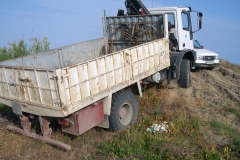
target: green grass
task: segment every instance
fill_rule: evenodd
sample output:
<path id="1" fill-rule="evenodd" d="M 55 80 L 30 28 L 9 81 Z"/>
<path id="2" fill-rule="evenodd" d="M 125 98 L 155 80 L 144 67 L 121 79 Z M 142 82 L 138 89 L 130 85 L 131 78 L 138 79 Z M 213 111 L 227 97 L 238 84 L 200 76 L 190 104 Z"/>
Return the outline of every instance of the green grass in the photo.
<path id="1" fill-rule="evenodd" d="M 219 160 L 223 159 L 223 158 L 220 152 L 216 151 L 205 151 L 204 154 L 204 159 L 209 160 Z"/>
<path id="2" fill-rule="evenodd" d="M 204 122 L 197 118 L 193 117 L 185 117 L 181 115 L 174 121 L 174 125 L 170 127 L 169 132 L 165 133 L 159 133 L 151 134 L 146 131 L 146 126 L 149 122 L 143 122 L 144 125 L 138 124 L 130 128 L 123 131 L 118 135 L 114 137 L 111 141 L 105 142 L 98 142 L 97 147 L 98 145 L 99 152 L 104 156 L 108 157 L 112 157 L 124 159 L 205 159 L 209 160 L 224 159 L 222 158 L 229 159 L 226 157 L 238 157 L 240 152 L 240 138 L 236 136 L 232 139 L 231 146 L 226 148 L 220 149 L 216 148 L 216 146 L 209 143 L 203 138 L 203 134 L 200 129 L 200 125 Z M 230 130 L 230 132 L 235 132 L 232 128 L 218 122 L 212 122 L 211 125 L 214 129 L 221 130 Z M 153 121 L 150 122 L 155 123 Z"/>
<path id="3" fill-rule="evenodd" d="M 231 143 L 231 149 L 230 147 L 231 154 L 235 157 L 236 157 L 240 158 L 240 136 L 235 136 L 237 135 L 233 136 Z"/>
<path id="4" fill-rule="evenodd" d="M 195 154 L 192 148 L 201 148 L 203 138 L 199 128 L 200 121 L 196 118 L 186 118 L 179 116 L 179 118 L 175 120 L 174 125 L 171 126 L 168 132 L 164 133 L 159 133 L 151 134 L 146 131 L 147 125 L 157 123 L 151 118 L 144 121 L 140 124 L 137 124 L 128 129 L 127 129 L 120 134 L 115 137 L 111 141 L 107 142 L 102 142 L 98 143 L 99 152 L 103 155 L 107 157 L 113 157 L 127 159 L 127 158 L 132 159 L 136 158 L 139 159 L 184 159 L 184 156 L 191 155 L 191 158 L 198 157 L 203 158 L 206 150 L 201 150 L 199 154 Z M 214 153 L 208 152 L 209 156 Z"/>
<path id="5" fill-rule="evenodd" d="M 235 108 L 227 108 L 228 112 L 229 112 L 236 115 L 236 117 L 240 119 L 240 111 Z"/>
<path id="6" fill-rule="evenodd" d="M 137 126 L 138 125 L 134 126 L 129 129 L 127 129 L 113 139 L 112 141 L 108 142 L 103 142 L 98 145 L 100 153 L 106 156 L 114 156 L 120 158 L 127 158 L 131 157 L 143 159 L 160 159 L 168 157 L 168 151 L 164 150 L 161 150 L 161 144 L 164 144 L 166 141 L 166 135 L 162 134 L 151 134 L 146 131 L 146 127 L 141 125 Z"/>
<path id="7" fill-rule="evenodd" d="M 225 134 L 235 134 L 236 130 L 230 126 L 226 124 L 220 123 L 222 122 L 214 121 L 210 121 L 208 122 L 213 129 L 218 132 L 224 131 Z"/>
<path id="8" fill-rule="evenodd" d="M 97 146 L 101 155 L 108 157 L 112 157 L 126 159 L 205 159 L 209 160 L 222 159 L 229 159 L 229 157 L 233 157 L 240 158 L 240 138 L 237 134 L 236 130 L 230 126 L 224 124 L 217 121 L 213 121 L 207 122 L 212 128 L 213 130 L 223 134 L 227 136 L 230 140 L 230 144 L 226 146 L 220 148 L 204 139 L 200 127 L 205 122 L 195 117 L 187 117 L 183 115 L 179 115 L 177 119 L 172 122 L 173 124 L 166 133 L 159 133 L 151 134 L 145 131 L 149 124 L 157 123 L 152 116 L 141 123 L 135 125 L 130 128 L 126 129 L 116 136 L 111 140 L 107 142 L 98 142 Z"/>
<path id="9" fill-rule="evenodd" d="M 240 135 L 235 129 L 230 126 L 217 121 L 210 121 L 209 123 L 210 125 L 213 129 L 214 130 L 221 134 L 225 135 L 230 141 L 228 145 L 224 147 L 223 153 L 225 156 L 226 157 L 237 157 L 238 160 L 240 157 Z"/>
<path id="10" fill-rule="evenodd" d="M 147 92 L 145 98 L 139 100 L 139 104 L 143 107 L 140 107 L 140 113 L 138 123 L 131 127 L 122 131 L 110 140 L 108 141 L 102 141 L 97 143 L 98 152 L 103 156 L 110 158 L 123 159 L 205 159 L 209 160 L 222 159 L 229 159 L 229 157 L 238 157 L 240 141 L 238 137 L 235 129 L 230 126 L 224 124 L 217 121 L 206 122 L 190 113 L 192 112 L 186 107 L 187 102 L 183 98 L 178 98 L 168 104 L 163 103 L 166 98 L 167 92 L 166 90 L 161 93 Z M 211 126 L 211 129 L 215 131 L 216 135 L 222 134 L 227 137 L 231 142 L 229 146 L 221 147 L 219 148 L 217 144 L 204 138 L 205 133 L 200 129 L 207 125 Z M 168 132 L 151 134 L 146 131 L 146 129 L 155 123 L 162 123 L 164 120 L 172 124 L 169 129 Z M 156 114 L 158 109 L 160 114 Z"/>
<path id="11" fill-rule="evenodd" d="M 11 108 L 5 105 L 0 103 L 0 112 L 5 111 L 11 110 L 9 109 Z"/>

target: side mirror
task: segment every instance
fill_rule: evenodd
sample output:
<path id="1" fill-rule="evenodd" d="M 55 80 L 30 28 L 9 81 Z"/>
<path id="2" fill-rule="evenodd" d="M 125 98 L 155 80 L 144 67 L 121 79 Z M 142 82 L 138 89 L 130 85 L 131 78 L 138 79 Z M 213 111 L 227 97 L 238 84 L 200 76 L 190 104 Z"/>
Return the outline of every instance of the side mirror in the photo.
<path id="1" fill-rule="evenodd" d="M 198 29 L 200 30 L 202 27 L 202 18 L 203 14 L 200 12 L 197 13 L 198 19 Z"/>
<path id="2" fill-rule="evenodd" d="M 200 12 L 197 13 L 198 17 L 202 17 L 204 15 Z"/>
<path id="3" fill-rule="evenodd" d="M 200 30 L 201 28 L 202 30 L 202 20 L 203 14 L 200 12 L 191 10 L 193 11 L 191 12 L 194 12 L 198 14 L 196 15 L 194 15 L 194 20 L 196 17 L 197 16 L 197 23 L 198 29 L 194 31 L 191 31 L 191 33 L 194 33 Z"/>

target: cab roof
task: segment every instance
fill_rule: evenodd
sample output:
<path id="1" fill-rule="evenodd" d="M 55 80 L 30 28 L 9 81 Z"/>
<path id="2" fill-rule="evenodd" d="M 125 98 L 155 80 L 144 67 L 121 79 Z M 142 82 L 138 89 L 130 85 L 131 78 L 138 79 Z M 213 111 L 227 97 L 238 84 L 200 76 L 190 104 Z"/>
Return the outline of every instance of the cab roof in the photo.
<path id="1" fill-rule="evenodd" d="M 183 6 L 179 6 L 177 7 L 162 7 L 152 8 L 148 8 L 149 11 L 151 11 L 149 12 L 162 10 L 165 11 L 179 10 L 183 10 L 184 9 L 189 11 L 192 9 L 189 7 L 184 6 L 186 7 Z"/>

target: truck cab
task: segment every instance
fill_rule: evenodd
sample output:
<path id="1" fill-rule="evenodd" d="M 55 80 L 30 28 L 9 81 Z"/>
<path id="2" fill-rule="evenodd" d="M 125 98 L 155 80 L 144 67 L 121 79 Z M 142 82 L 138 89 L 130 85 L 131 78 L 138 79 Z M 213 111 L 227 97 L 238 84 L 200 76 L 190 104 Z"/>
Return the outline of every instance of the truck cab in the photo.
<path id="1" fill-rule="evenodd" d="M 168 7 L 150 8 L 146 8 L 143 3 L 139 0 L 126 0 L 125 5 L 127 9 L 127 14 L 125 14 L 129 16 L 134 15 L 167 15 L 163 22 L 165 30 L 168 29 L 164 36 L 168 36 L 169 41 L 170 57 L 170 66 L 167 72 L 168 83 L 170 84 L 171 78 L 176 78 L 181 87 L 186 88 L 190 87 L 190 65 L 194 67 L 195 63 L 197 57 L 193 47 L 193 42 L 194 38 L 193 33 L 201 29 L 202 27 L 202 13 L 197 11 L 192 10 L 191 7 Z M 193 13 L 197 13 L 196 18 L 197 16 L 197 28 L 194 32 L 192 23 Z"/>
<path id="2" fill-rule="evenodd" d="M 168 15 L 168 22 L 170 22 L 171 26 L 170 33 L 168 34 L 175 36 L 176 39 L 178 43 L 178 47 L 177 50 L 182 51 L 180 50 L 188 49 L 193 50 L 193 44 L 194 38 L 193 33 L 197 31 L 193 31 L 193 29 L 191 19 L 191 12 L 195 12 L 197 11 L 192 11 L 190 7 L 162 7 L 160 8 L 150 8 L 148 9 L 151 14 L 164 14 L 164 13 Z M 200 30 L 202 26 L 201 27 L 202 22 L 201 18 L 203 13 L 197 12 L 198 14 L 198 30 Z"/>

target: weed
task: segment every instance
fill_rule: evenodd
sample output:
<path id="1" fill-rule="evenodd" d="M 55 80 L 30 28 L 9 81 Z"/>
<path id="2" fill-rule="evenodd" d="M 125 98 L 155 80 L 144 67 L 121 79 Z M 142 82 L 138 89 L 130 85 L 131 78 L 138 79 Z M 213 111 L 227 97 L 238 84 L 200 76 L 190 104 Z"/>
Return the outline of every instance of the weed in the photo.
<path id="1" fill-rule="evenodd" d="M 231 147 L 230 149 L 232 153 L 230 154 L 232 154 L 236 157 L 240 158 L 240 137 L 239 136 L 235 136 L 232 138 Z"/>
<path id="2" fill-rule="evenodd" d="M 222 157 L 221 153 L 220 153 L 217 151 L 205 151 L 204 154 L 204 159 L 211 160 L 218 160 L 222 159 Z"/>
<path id="3" fill-rule="evenodd" d="M 213 129 L 219 133 L 222 133 L 222 131 L 224 135 L 228 136 L 230 140 L 230 144 L 229 144 L 223 148 L 223 154 L 225 158 L 230 157 L 236 157 L 240 158 L 240 138 L 236 130 L 230 126 L 217 121 L 211 121 L 209 122 Z"/>
<path id="4" fill-rule="evenodd" d="M 176 159 L 193 158 L 194 156 L 195 149 L 202 146 L 203 139 L 199 127 L 200 121 L 198 118 L 188 117 L 184 115 L 179 114 L 173 125 L 169 128 L 169 132 L 165 133 L 159 133 L 151 134 L 146 131 L 147 125 L 155 123 L 157 119 L 161 119 L 159 115 L 152 116 L 142 121 L 141 124 L 138 124 L 126 130 L 117 136 L 111 141 L 107 142 L 102 142 L 98 144 L 99 152 L 103 155 L 109 157 L 114 157 L 128 159 L 126 158 L 148 159 Z"/>
<path id="5" fill-rule="evenodd" d="M 207 122 L 214 128 L 215 131 L 220 132 L 223 130 L 226 135 L 226 133 L 229 134 L 234 134 L 235 133 L 235 129 L 233 128 L 229 125 L 227 125 L 217 121 L 209 121 L 211 122 Z"/>
<path id="6" fill-rule="evenodd" d="M 236 110 L 238 109 L 232 108 L 227 108 L 227 110 L 231 113 L 236 115 L 238 119 L 239 118 L 240 120 L 240 111 Z"/>
<path id="7" fill-rule="evenodd" d="M 161 149 L 161 144 L 165 143 L 166 139 L 164 134 L 150 134 L 144 129 L 140 131 L 138 127 L 135 126 L 130 129 L 128 129 L 121 134 L 117 136 L 111 141 L 106 143 L 106 142 L 98 144 L 99 150 L 99 152 L 105 156 L 115 156 L 119 158 L 130 158 L 128 157 L 143 159 L 164 159 L 168 157 L 168 151 L 164 150 Z"/>
<path id="8" fill-rule="evenodd" d="M 154 107 L 157 108 L 159 107 L 159 100 L 157 98 L 153 103 Z"/>
<path id="9" fill-rule="evenodd" d="M 197 118 L 191 118 L 187 119 L 186 117 L 181 116 L 177 119 L 179 120 L 173 121 L 174 126 L 172 126 L 172 130 L 171 134 L 175 135 L 176 136 L 187 136 L 193 133 L 199 133 L 199 119 Z"/>

